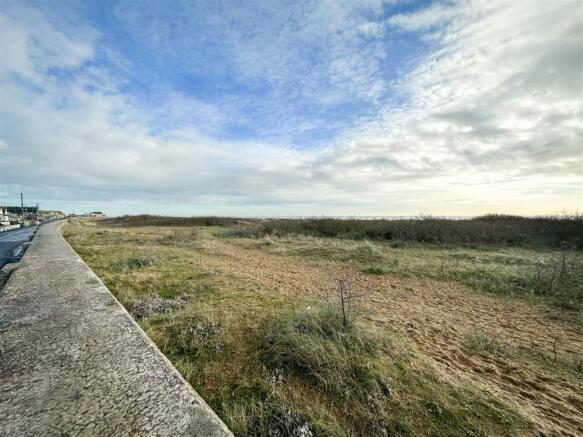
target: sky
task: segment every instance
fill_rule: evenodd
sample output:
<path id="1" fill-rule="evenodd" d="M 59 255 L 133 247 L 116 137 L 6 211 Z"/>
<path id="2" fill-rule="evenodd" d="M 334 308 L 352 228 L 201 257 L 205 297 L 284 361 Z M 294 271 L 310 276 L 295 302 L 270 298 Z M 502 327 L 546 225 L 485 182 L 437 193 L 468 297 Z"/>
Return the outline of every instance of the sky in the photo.
<path id="1" fill-rule="evenodd" d="M 102 211 L 109 215 L 146 213 L 168 215 L 309 216 L 328 215 L 472 215 L 498 213 L 533 215 L 583 210 L 583 2 L 579 0 L 311 0 L 307 1 L 231 0 L 82 0 L 0 1 L 0 203 L 18 203 L 22 191 L 26 202 L 69 212 Z"/>

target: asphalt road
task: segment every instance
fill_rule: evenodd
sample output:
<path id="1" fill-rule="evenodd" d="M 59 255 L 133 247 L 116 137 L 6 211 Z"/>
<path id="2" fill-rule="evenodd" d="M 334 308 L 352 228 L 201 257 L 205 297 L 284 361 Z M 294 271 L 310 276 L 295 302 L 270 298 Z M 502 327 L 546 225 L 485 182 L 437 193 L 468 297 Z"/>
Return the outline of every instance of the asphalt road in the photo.
<path id="1" fill-rule="evenodd" d="M 2 268 L 5 264 L 9 262 L 15 253 L 33 234 L 37 226 L 31 226 L 10 231 L 0 233 L 0 268 Z"/>

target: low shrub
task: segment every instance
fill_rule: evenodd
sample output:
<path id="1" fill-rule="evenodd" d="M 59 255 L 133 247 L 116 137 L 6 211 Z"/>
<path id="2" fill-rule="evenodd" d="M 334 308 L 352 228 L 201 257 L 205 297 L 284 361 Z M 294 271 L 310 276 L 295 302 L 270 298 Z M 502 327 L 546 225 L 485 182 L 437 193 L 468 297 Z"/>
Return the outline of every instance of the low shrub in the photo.
<path id="1" fill-rule="evenodd" d="M 155 261 L 153 257 L 148 256 L 146 257 L 131 257 L 113 262 L 112 265 L 113 269 L 117 271 L 129 271 L 146 267 L 152 266 Z"/>
<path id="2" fill-rule="evenodd" d="M 491 335 L 486 335 L 476 331 L 474 331 L 467 334 L 464 339 L 464 345 L 470 350 L 482 355 L 488 355 L 505 356 L 510 354 L 512 350 L 509 344 L 500 340 L 497 336 Z"/>
<path id="3" fill-rule="evenodd" d="M 144 298 L 127 303 L 126 307 L 132 316 L 137 319 L 158 315 L 181 309 L 185 307 L 186 301 L 180 298 L 174 299 L 169 299 L 154 295 L 149 295 Z"/>
<path id="4" fill-rule="evenodd" d="M 98 222 L 98 226 L 126 227 L 149 226 L 166 226 L 177 227 L 210 226 L 231 227 L 230 235 L 242 237 L 304 235 L 320 237 L 334 237 L 363 240 L 367 239 L 391 241 L 396 247 L 402 247 L 407 242 L 470 246 L 481 245 L 485 246 L 542 247 L 583 249 L 583 215 L 532 217 L 524 217 L 492 214 L 470 219 L 450 219 L 427 217 L 394 220 L 380 219 L 367 220 L 361 219 L 244 219 L 229 217 L 171 217 L 147 215 L 129 216 L 102 219 Z"/>
<path id="5" fill-rule="evenodd" d="M 124 227 L 155 226 L 170 226 L 175 227 L 182 226 L 186 227 L 193 226 L 232 226 L 242 221 L 237 218 L 213 216 L 189 217 L 177 217 L 146 215 L 141 215 L 131 216 L 127 215 L 125 216 L 101 219 L 98 223 L 99 226 Z"/>
<path id="6" fill-rule="evenodd" d="M 390 241 L 397 247 L 403 247 L 404 242 L 409 242 L 446 245 L 485 246 L 542 247 L 583 249 L 583 215 L 552 217 L 523 217 L 500 215 L 489 215 L 472 219 L 458 220 L 435 218 L 406 219 L 400 220 L 326 219 L 277 219 L 258 221 L 250 228 L 239 229 L 235 232 L 242 236 L 272 235 L 276 236 L 297 235 L 306 235 L 320 237 L 333 237 L 355 239 L 385 240 Z"/>
<path id="7" fill-rule="evenodd" d="M 165 341 L 162 346 L 162 351 L 174 357 L 197 358 L 201 356 L 213 356 L 223 351 L 224 345 L 222 326 L 219 322 L 205 318 L 206 317 L 196 314 L 189 314 L 184 316 L 171 319 L 171 323 L 165 326 Z"/>
<path id="8" fill-rule="evenodd" d="M 583 259 L 580 258 L 566 252 L 562 252 L 547 259 L 540 259 L 532 273 L 525 278 L 525 286 L 530 287 L 534 293 L 544 295 L 553 296 L 568 295 L 577 300 L 583 300 Z"/>
<path id="9" fill-rule="evenodd" d="M 382 275 L 386 274 L 386 271 L 381 267 L 370 267 L 363 269 L 363 273 L 371 275 Z"/>

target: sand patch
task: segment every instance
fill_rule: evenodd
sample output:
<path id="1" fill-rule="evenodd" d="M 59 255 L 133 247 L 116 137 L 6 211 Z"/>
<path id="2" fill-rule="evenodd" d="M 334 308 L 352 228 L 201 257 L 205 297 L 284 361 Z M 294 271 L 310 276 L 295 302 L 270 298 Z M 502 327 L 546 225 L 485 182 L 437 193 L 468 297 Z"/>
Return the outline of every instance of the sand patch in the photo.
<path id="1" fill-rule="evenodd" d="M 251 280 L 262 288 L 284 295 L 322 296 L 334 283 L 334 279 L 349 273 L 355 286 L 369 291 L 368 303 L 374 312 L 368 319 L 375 324 L 397 330 L 412 341 L 444 379 L 473 385 L 507 403 L 531 422 L 535 429 L 548 435 L 583 435 L 583 383 L 581 378 L 564 376 L 538 367 L 520 366 L 503 358 L 478 355 L 464 347 L 464 337 L 471 331 L 482 331 L 492 333 L 510 343 L 520 345 L 536 343 L 538 347 L 549 350 L 556 348 L 561 357 L 568 360 L 581 360 L 583 356 L 583 333 L 577 327 L 545 318 L 540 307 L 521 301 L 502 298 L 472 291 L 460 284 L 386 276 L 367 276 L 345 264 L 333 262 L 313 262 L 297 257 L 272 255 L 259 249 L 246 248 L 225 241 L 215 240 L 213 247 L 215 256 L 208 260 L 209 267 Z"/>

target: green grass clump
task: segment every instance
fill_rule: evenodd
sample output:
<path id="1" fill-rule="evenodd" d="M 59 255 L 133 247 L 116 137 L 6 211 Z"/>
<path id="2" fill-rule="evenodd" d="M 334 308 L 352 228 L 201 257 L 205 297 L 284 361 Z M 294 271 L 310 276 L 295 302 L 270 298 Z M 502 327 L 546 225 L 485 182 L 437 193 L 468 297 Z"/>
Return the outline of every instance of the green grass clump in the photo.
<path id="1" fill-rule="evenodd" d="M 375 361 L 382 345 L 382 338 L 373 336 L 353 326 L 343 327 L 341 314 L 332 309 L 307 310 L 272 326 L 266 330 L 264 337 L 264 349 L 261 360 L 269 368 L 278 369 L 308 378 L 319 388 L 332 395 L 348 396 L 364 399 L 371 394 L 388 392 L 388 381 L 384 380 L 382 374 L 375 372 Z"/>
<path id="2" fill-rule="evenodd" d="M 296 411 L 280 397 L 268 392 L 263 392 L 263 396 L 242 399 L 235 403 L 231 403 L 223 406 L 226 415 L 230 420 L 230 428 L 235 435 L 246 436 L 280 436 L 309 437 L 316 435 L 326 435 L 326 428 L 316 428 L 314 424 L 310 424 L 310 418 Z"/>
<path id="3" fill-rule="evenodd" d="M 355 322 L 344 327 L 340 313 L 326 305 L 279 318 L 264 327 L 260 345 L 260 361 L 282 386 L 300 383 L 321 396 L 324 404 L 337 413 L 338 427 L 326 430 L 326 435 L 460 435 L 513 434 L 521 425 L 520 419 L 492 400 L 484 399 L 463 388 L 456 388 L 443 384 L 428 370 L 412 371 L 410 366 L 415 356 L 388 333 L 379 334 Z M 304 414 L 309 429 L 318 429 L 324 425 Z"/>
<path id="4" fill-rule="evenodd" d="M 464 344 L 466 348 L 479 354 L 485 356 L 489 355 L 504 356 L 510 355 L 512 349 L 510 345 L 500 340 L 497 336 L 487 335 L 476 331 L 474 331 L 467 334 L 464 339 Z"/>
<path id="5" fill-rule="evenodd" d="M 118 260 L 112 263 L 112 267 L 117 270 L 122 271 L 128 271 L 142 268 L 152 266 L 155 261 L 152 257 L 129 257 L 129 258 Z"/>
<path id="6" fill-rule="evenodd" d="M 365 273 L 371 275 L 382 275 L 386 274 L 386 270 L 381 267 L 369 267 L 364 269 L 363 268 L 363 273 Z"/>
<path id="7" fill-rule="evenodd" d="M 165 327 L 164 337 L 165 339 L 162 345 L 162 351 L 171 356 L 176 356 L 187 357 L 191 359 L 196 359 L 203 355 L 209 358 L 213 357 L 224 349 L 223 329 L 220 323 L 216 321 L 195 313 L 190 313 L 186 315 L 181 315 L 174 318 Z"/>

